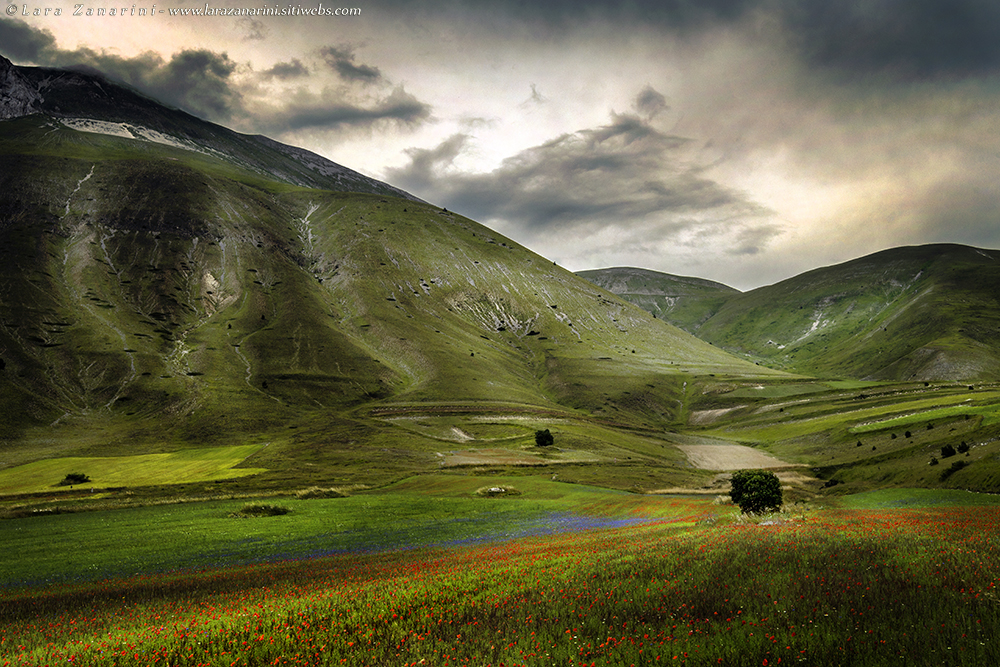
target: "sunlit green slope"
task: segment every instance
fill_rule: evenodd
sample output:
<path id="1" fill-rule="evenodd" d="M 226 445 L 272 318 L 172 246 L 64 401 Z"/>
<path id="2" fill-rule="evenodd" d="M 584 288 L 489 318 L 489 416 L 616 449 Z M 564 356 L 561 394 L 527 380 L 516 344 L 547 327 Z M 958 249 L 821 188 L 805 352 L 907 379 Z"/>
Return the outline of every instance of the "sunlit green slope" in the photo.
<path id="1" fill-rule="evenodd" d="M 966 381 L 1000 377 L 1000 252 L 948 244 L 896 248 L 834 266 L 814 270 L 776 284 L 745 293 L 727 303 L 697 331 L 699 336 L 728 349 L 780 368 L 831 376 L 897 380 L 951 380 Z"/>
<path id="2" fill-rule="evenodd" d="M 890 380 L 947 380 L 968 381 L 1000 378 L 1000 303 L 1000 252 L 950 244 L 939 244 L 891 249 L 842 264 L 814 270 L 775 284 L 742 293 L 708 282 L 633 269 L 609 269 L 581 272 L 582 276 L 671 323 L 736 354 L 768 366 L 813 375 Z"/>
<path id="3" fill-rule="evenodd" d="M 409 198 L 308 188 L 263 178 L 258 172 L 216 156 L 154 142 L 74 129 L 42 114 L 0 122 L 0 155 L 7 166 L 0 178 L 0 399 L 8 448 L 30 431 L 34 450 L 8 455 L 14 462 L 42 454 L 168 449 L 179 443 L 230 442 L 299 424 L 331 424 L 343 416 L 365 417 L 370 411 L 451 405 L 511 405 L 530 410 L 567 411 L 624 424 L 666 427 L 678 421 L 688 378 L 713 374 L 761 375 L 769 373 L 690 336 L 470 220 Z"/>

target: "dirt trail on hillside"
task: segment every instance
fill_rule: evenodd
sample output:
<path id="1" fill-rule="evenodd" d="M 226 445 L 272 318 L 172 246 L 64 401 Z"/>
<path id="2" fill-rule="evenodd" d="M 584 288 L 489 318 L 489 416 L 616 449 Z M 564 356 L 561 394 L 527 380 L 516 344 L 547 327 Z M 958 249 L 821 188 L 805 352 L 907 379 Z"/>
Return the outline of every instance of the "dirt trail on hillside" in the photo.
<path id="1" fill-rule="evenodd" d="M 792 465 L 768 454 L 747 446 L 728 444 L 710 444 L 682 445 L 677 446 L 688 458 L 692 465 L 701 469 L 714 470 L 730 470 L 789 467 Z"/>

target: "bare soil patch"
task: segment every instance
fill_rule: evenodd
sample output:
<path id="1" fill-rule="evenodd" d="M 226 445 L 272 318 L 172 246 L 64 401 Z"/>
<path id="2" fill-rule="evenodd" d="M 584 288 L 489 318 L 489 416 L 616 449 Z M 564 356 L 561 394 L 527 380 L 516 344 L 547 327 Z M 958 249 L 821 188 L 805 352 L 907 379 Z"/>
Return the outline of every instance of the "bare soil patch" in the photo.
<path id="1" fill-rule="evenodd" d="M 689 415 L 689 424 L 694 425 L 701 426 L 710 424 L 726 414 L 747 406 L 740 405 L 729 408 L 694 411 Z"/>
<path id="2" fill-rule="evenodd" d="M 728 444 L 701 444 L 697 445 L 676 445 L 688 458 L 695 467 L 708 470 L 728 470 L 778 468 L 788 467 L 792 465 L 768 454 L 747 446 Z"/>
<path id="3" fill-rule="evenodd" d="M 530 451 L 498 448 L 478 448 L 473 449 L 439 452 L 442 467 L 506 465 L 511 466 L 539 466 L 565 463 L 598 462 L 600 458 L 587 452 L 564 450 L 555 450 L 548 452 L 544 455 L 534 453 Z"/>

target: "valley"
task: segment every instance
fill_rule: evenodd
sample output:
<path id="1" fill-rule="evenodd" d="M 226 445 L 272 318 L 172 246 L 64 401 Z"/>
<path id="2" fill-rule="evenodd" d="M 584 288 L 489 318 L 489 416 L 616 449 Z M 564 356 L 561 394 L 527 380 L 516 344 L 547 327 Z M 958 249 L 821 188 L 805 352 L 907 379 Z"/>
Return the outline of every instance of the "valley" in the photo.
<path id="1" fill-rule="evenodd" d="M 480 223 L 305 151 L 208 123 L 88 73 L 14 66 L 0 56 L 0 80 L 17 82 L 19 102 L 0 123 L 0 355 L 0 656 L 4 665 L 531 664 L 758 664 L 873 665 L 902 661 L 979 665 L 998 662 L 997 528 L 1000 481 L 1000 358 L 997 354 L 999 252 L 946 244 L 893 249 L 744 293 L 712 281 L 623 268 L 573 273 Z M 774 471 L 782 488 L 783 510 L 760 516 L 742 514 L 729 497 L 731 474 L 750 467 Z"/>

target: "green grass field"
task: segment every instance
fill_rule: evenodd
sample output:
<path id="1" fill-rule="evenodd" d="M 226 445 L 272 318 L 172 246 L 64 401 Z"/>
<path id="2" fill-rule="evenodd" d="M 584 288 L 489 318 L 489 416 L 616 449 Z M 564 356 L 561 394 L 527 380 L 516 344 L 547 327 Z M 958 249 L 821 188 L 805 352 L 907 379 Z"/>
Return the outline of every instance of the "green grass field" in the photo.
<path id="1" fill-rule="evenodd" d="M 191 449 L 170 453 L 99 457 L 64 457 L 43 460 L 0 471 L 0 495 L 13 495 L 74 490 L 72 486 L 58 486 L 68 473 L 80 473 L 87 475 L 91 481 L 76 487 L 97 490 L 121 487 L 134 487 L 220 481 L 261 473 L 263 469 L 234 467 L 262 449 L 258 444 L 228 447 Z"/>
<path id="2" fill-rule="evenodd" d="M 271 499 L 292 509 L 286 515 L 238 520 L 227 515 L 239 502 L 201 503 L 3 521 L 5 563 L 20 563 L 0 591 L 0 654 L 4 665 L 413 665 L 631 665 L 668 663 L 746 665 L 994 664 L 1000 659 L 999 554 L 1000 509 L 993 498 L 900 491 L 888 497 L 845 498 L 840 509 L 807 508 L 747 522 L 731 508 L 698 498 L 641 496 L 529 478 L 478 480 L 519 485 L 522 496 L 500 499 L 475 497 L 475 480 L 444 475 L 409 479 L 379 493 L 327 500 Z M 102 549 L 98 567 L 87 567 L 86 551 Z M 886 502 L 909 509 L 884 509 Z"/>

